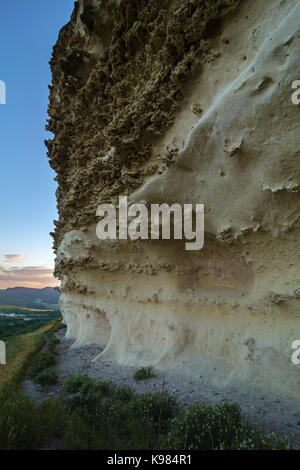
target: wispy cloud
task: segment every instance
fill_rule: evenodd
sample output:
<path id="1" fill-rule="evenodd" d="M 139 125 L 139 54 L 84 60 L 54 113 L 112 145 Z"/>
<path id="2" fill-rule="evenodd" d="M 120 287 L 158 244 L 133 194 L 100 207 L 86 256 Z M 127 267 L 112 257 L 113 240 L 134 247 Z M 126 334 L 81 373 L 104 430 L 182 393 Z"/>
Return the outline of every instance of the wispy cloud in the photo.
<path id="1" fill-rule="evenodd" d="M 50 267 L 45 265 L 37 266 L 30 266 L 18 267 L 2 265 L 0 263 L 0 288 L 4 289 L 10 287 L 22 286 L 23 287 L 42 288 L 48 286 L 52 287 L 58 285 L 58 281 L 53 277 L 53 271 Z M 8 255 L 11 256 L 19 256 L 17 255 Z"/>
<path id="2" fill-rule="evenodd" d="M 7 254 L 5 255 L 4 256 L 4 262 L 8 263 L 21 261 L 25 256 L 24 254 Z"/>

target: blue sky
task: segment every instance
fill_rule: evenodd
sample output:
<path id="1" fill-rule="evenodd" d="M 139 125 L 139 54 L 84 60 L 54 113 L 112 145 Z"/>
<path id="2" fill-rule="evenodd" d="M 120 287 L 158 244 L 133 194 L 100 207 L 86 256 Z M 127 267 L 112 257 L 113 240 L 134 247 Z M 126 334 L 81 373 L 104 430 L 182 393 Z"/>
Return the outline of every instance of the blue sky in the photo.
<path id="1" fill-rule="evenodd" d="M 52 135 L 43 129 L 47 118 L 48 86 L 51 82 L 49 62 L 60 28 L 69 21 L 74 5 L 74 0 L 14 0 L 1 2 L 0 11 L 0 79 L 6 83 L 6 105 L 0 104 L 0 173 L 1 177 L 0 192 L 1 215 L 0 236 L 0 289 L 20 285 L 38 287 L 54 284 L 50 274 L 54 263 L 54 256 L 52 250 L 52 240 L 49 234 L 53 229 L 53 219 L 57 218 L 55 197 L 56 183 L 52 180 L 55 176 L 48 163 L 44 141 Z"/>

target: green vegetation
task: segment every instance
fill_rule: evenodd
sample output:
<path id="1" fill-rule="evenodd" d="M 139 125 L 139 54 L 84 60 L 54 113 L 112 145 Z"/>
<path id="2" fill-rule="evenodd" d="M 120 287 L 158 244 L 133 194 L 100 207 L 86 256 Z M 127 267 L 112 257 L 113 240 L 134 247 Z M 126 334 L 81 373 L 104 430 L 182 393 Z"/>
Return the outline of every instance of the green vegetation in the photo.
<path id="1" fill-rule="evenodd" d="M 64 396 L 55 400 L 48 400 L 38 406 L 33 404 L 31 400 L 15 389 L 7 388 L 0 390 L 0 449 L 37 449 L 48 445 L 57 438 L 64 449 L 92 450 L 96 449 L 113 450 L 172 449 L 181 450 L 262 449 L 289 449 L 295 447 L 286 439 L 277 437 L 273 434 L 266 435 L 262 430 L 245 422 L 242 417 L 238 405 L 226 403 L 221 405 L 193 405 L 184 410 L 171 395 L 165 392 L 137 395 L 127 388 L 115 386 L 108 382 L 97 382 L 85 376 L 75 376 L 66 381 L 64 387 Z"/>
<path id="2" fill-rule="evenodd" d="M 48 350 L 44 350 L 37 355 L 34 360 L 31 368 L 30 375 L 31 379 L 35 382 L 35 379 L 38 375 L 39 374 L 47 368 L 53 365 L 55 365 L 56 361 L 56 357 L 54 353 Z"/>
<path id="3" fill-rule="evenodd" d="M 155 377 L 154 369 L 153 366 L 146 366 L 148 367 L 143 367 L 139 369 L 134 373 L 133 378 L 137 381 L 139 381 L 147 379 L 153 377 Z"/>
<path id="4" fill-rule="evenodd" d="M 41 406 L 35 406 L 31 400 L 19 391 L 10 386 L 0 389 L 0 450 L 24 450 L 37 449 L 63 433 L 63 426 L 65 423 L 64 408 L 59 400 L 46 401 Z"/>
<path id="5" fill-rule="evenodd" d="M 17 336 L 6 343 L 7 361 L 7 365 L 0 365 L 0 388 L 5 385 L 10 385 L 17 386 L 21 379 L 23 378 L 28 367 L 32 361 L 33 356 L 44 346 L 46 340 L 45 338 L 45 334 L 56 326 L 57 320 L 41 328 L 35 332 L 30 334 Z"/>
<path id="6" fill-rule="evenodd" d="M 49 385 L 57 383 L 58 379 L 57 374 L 49 368 L 56 364 L 56 358 L 55 347 L 60 341 L 54 334 L 62 327 L 61 323 L 57 323 L 46 333 L 47 339 L 47 343 L 48 347 L 37 355 L 32 362 L 30 370 L 30 376 L 33 381 L 38 384 L 43 385 Z"/>
<path id="7" fill-rule="evenodd" d="M 273 433 L 265 434 L 263 429 L 245 422 L 241 415 L 240 408 L 237 403 L 226 403 L 218 405 L 205 404 L 188 406 L 185 413 L 180 413 L 173 421 L 167 438 L 163 445 L 168 449 L 197 450 L 281 450 L 288 449 L 293 447 L 286 438 L 279 438 Z"/>
<path id="8" fill-rule="evenodd" d="M 58 377 L 55 371 L 49 368 L 48 368 L 46 369 L 45 369 L 36 375 L 34 376 L 33 381 L 38 384 L 43 385 L 49 385 L 56 384 L 58 381 Z"/>
<path id="9" fill-rule="evenodd" d="M 64 391 L 67 393 L 74 394 L 79 392 L 82 387 L 86 384 L 90 384 L 92 381 L 88 376 L 76 375 L 70 377 L 65 381 L 64 386 Z"/>
<path id="10" fill-rule="evenodd" d="M 55 348 L 58 343 L 59 345 L 60 340 L 55 336 L 53 332 L 49 334 L 48 335 L 48 348 L 51 352 L 55 353 Z"/>
<path id="11" fill-rule="evenodd" d="M 53 442 L 59 442 L 59 448 L 81 450 L 161 450 L 220 450 L 225 449 L 248 450 L 261 449 L 265 450 L 292 449 L 296 447 L 287 438 L 279 437 L 272 433 L 266 433 L 258 427 L 248 423 L 242 417 L 239 406 L 234 403 L 226 403 L 218 405 L 198 404 L 183 408 L 172 395 L 164 391 L 152 393 L 136 394 L 129 388 L 116 386 L 110 382 L 98 382 L 86 376 L 72 376 L 65 382 L 62 396 L 54 400 L 47 400 L 39 405 L 35 404 L 19 390 L 19 383 L 29 365 L 35 381 L 43 385 L 55 383 L 57 379 L 55 372 L 48 368 L 55 363 L 56 357 L 53 349 L 56 343 L 54 333 L 61 327 L 60 323 L 54 322 L 35 333 L 17 337 L 8 343 L 8 365 L 1 366 L 0 387 L 0 450 L 15 450 L 47 448 Z M 41 352 L 32 358 L 45 343 L 47 337 L 48 349 Z"/>
<path id="12" fill-rule="evenodd" d="M 2 305 L 0 308 L 0 340 L 7 341 L 15 336 L 22 335 L 33 332 L 52 321 L 61 317 L 61 312 L 57 309 L 36 309 L 16 306 Z"/>

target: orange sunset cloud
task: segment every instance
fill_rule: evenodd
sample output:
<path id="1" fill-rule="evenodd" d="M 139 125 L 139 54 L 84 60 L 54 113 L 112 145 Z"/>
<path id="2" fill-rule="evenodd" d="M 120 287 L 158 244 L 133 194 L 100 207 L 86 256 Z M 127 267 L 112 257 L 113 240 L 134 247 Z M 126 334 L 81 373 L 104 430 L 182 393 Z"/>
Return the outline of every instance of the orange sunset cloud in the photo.
<path id="1" fill-rule="evenodd" d="M 0 289 L 5 289 L 9 287 L 16 287 L 18 286 L 36 288 L 50 287 L 54 287 L 59 284 L 58 280 L 54 278 L 53 273 L 53 269 L 46 265 L 36 266 L 28 266 L 20 267 L 1 265 L 0 263 Z M 15 259 L 10 259 L 10 262 L 17 261 L 16 257 Z M 23 256 L 21 255 L 5 255 L 8 256 Z"/>

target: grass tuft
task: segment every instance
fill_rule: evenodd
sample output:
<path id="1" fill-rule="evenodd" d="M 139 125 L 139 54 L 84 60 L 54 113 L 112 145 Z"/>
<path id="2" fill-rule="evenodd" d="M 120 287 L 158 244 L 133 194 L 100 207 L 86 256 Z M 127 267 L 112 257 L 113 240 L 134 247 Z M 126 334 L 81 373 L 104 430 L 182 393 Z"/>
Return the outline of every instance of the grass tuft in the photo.
<path id="1" fill-rule="evenodd" d="M 54 353 L 49 350 L 45 350 L 41 352 L 34 358 L 30 373 L 30 376 L 33 381 L 42 371 L 43 371 L 51 366 L 55 365 L 56 361 L 56 357 Z"/>
<path id="2" fill-rule="evenodd" d="M 146 366 L 148 367 L 143 367 L 134 372 L 133 378 L 137 381 L 139 381 L 147 379 L 156 376 L 153 366 Z"/>
<path id="3" fill-rule="evenodd" d="M 45 369 L 33 377 L 33 381 L 38 384 L 43 385 L 50 385 L 58 383 L 58 377 L 55 371 L 49 368 L 48 368 L 46 369 Z"/>

